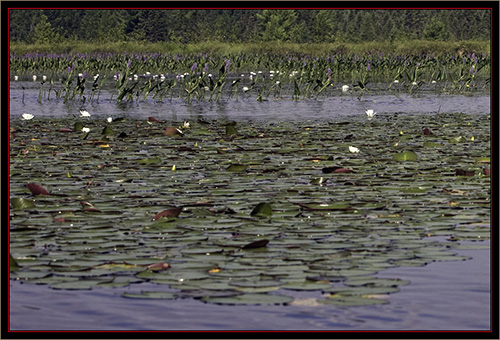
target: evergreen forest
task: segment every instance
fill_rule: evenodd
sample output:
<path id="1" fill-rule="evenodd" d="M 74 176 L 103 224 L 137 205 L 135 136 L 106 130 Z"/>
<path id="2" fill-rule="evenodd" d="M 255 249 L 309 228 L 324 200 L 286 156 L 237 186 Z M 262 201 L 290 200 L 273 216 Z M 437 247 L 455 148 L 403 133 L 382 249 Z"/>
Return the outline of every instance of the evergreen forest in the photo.
<path id="1" fill-rule="evenodd" d="M 388 41 L 393 42 L 409 40 L 452 41 L 474 40 L 485 41 L 490 40 L 491 20 L 491 11 L 487 9 L 432 9 L 426 10 L 404 9 L 9 9 L 9 42 L 44 45 L 64 42 L 83 42 L 100 44 L 114 42 L 141 42 L 146 43 L 169 42 L 181 44 L 194 44 L 204 42 L 245 43 L 268 42 L 311 43 L 356 43 L 374 41 Z"/>

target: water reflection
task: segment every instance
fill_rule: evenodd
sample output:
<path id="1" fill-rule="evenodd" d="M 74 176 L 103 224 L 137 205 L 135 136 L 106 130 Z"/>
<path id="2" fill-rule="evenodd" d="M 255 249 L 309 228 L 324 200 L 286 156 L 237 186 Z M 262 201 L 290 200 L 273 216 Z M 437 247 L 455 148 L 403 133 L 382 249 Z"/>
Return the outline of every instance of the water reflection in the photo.
<path id="1" fill-rule="evenodd" d="M 240 97 L 236 100 L 224 98 L 217 102 L 198 102 L 186 103 L 180 98 L 165 99 L 161 102 L 155 102 L 151 97 L 145 101 L 123 102 L 117 103 L 111 99 L 112 93 L 102 93 L 99 100 L 83 104 L 75 102 L 66 103 L 52 95 L 50 100 L 38 101 L 39 91 L 33 88 L 28 88 L 24 90 L 17 84 L 10 89 L 10 97 L 9 108 L 11 117 L 16 117 L 25 112 L 40 116 L 61 117 L 69 115 L 77 115 L 81 108 L 85 108 L 94 116 L 123 116 L 135 119 L 144 119 L 150 116 L 165 120 L 192 120 L 201 117 L 205 119 L 234 120 L 329 120 L 344 116 L 359 116 L 365 119 L 365 110 L 371 109 L 377 112 L 379 116 L 386 114 L 402 113 L 419 114 L 435 114 L 439 112 L 474 114 L 485 114 L 491 111 L 489 94 L 483 92 L 475 95 L 453 95 L 424 92 L 413 95 L 396 93 L 384 94 L 366 94 L 359 99 L 355 96 L 344 94 L 316 100 L 310 99 L 295 101 L 288 99 L 276 99 L 272 98 L 268 101 L 259 102 L 251 97 Z"/>

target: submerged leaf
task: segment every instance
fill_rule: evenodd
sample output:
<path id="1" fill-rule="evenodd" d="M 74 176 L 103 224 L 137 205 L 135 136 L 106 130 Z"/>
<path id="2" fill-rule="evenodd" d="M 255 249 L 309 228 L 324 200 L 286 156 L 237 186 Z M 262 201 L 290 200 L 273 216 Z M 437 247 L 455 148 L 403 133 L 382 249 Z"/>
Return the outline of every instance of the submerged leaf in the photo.
<path id="1" fill-rule="evenodd" d="M 293 298 L 288 296 L 273 294 L 246 293 L 246 294 L 224 297 L 218 297 L 204 296 L 201 300 L 208 303 L 220 304 L 237 305 L 258 305 L 281 304 L 286 304 L 292 302 Z"/>

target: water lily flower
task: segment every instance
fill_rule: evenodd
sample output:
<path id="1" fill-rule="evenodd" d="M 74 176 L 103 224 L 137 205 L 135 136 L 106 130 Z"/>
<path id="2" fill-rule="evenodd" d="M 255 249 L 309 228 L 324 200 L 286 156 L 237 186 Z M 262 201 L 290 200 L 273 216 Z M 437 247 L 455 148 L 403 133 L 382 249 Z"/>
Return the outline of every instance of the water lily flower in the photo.
<path id="1" fill-rule="evenodd" d="M 84 117 L 89 117 L 91 116 L 89 112 L 85 110 L 80 110 L 81 116 Z"/>
<path id="2" fill-rule="evenodd" d="M 112 117 L 108 117 L 107 120 L 108 123 L 111 123 L 112 121 Z"/>
<path id="3" fill-rule="evenodd" d="M 47 76 L 43 75 L 42 78 L 43 81 L 46 81 L 47 80 Z"/>
<path id="4" fill-rule="evenodd" d="M 397 83 L 395 84 L 399 83 L 399 80 L 394 80 L 394 83 Z"/>
<path id="5" fill-rule="evenodd" d="M 37 77 L 36 75 L 33 75 L 32 79 L 33 77 L 33 81 L 36 81 Z"/>
<path id="6" fill-rule="evenodd" d="M 186 121 L 185 121 L 182 126 L 183 129 L 187 129 L 190 128 L 190 123 Z"/>
<path id="7" fill-rule="evenodd" d="M 27 113 L 23 113 L 22 115 L 22 119 L 25 120 L 30 120 L 34 118 L 34 115 Z"/>
<path id="8" fill-rule="evenodd" d="M 376 114 L 377 113 L 373 111 L 375 110 L 369 109 L 365 111 L 367 116 L 370 118 L 374 117 Z"/>
<path id="9" fill-rule="evenodd" d="M 249 91 L 249 88 L 245 86 L 246 87 L 244 87 L 241 89 L 245 92 Z"/>
<path id="10" fill-rule="evenodd" d="M 352 153 L 359 153 L 360 151 L 357 147 L 351 146 L 349 146 L 349 151 Z"/>
<path id="11" fill-rule="evenodd" d="M 349 90 L 349 86 L 347 85 L 343 85 L 342 87 L 342 91 L 345 92 L 347 92 Z"/>
<path id="12" fill-rule="evenodd" d="M 16 81 L 18 80 L 18 76 L 16 74 L 14 77 L 15 82 Z"/>
<path id="13" fill-rule="evenodd" d="M 90 128 L 84 127 L 83 127 L 81 131 L 86 133 L 90 132 Z"/>

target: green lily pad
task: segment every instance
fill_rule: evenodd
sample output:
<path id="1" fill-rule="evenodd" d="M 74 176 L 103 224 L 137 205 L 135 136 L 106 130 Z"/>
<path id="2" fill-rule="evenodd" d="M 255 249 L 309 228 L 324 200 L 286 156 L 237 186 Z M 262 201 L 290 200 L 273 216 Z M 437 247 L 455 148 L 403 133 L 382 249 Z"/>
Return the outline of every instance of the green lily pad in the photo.
<path id="1" fill-rule="evenodd" d="M 459 137 L 454 137 L 449 140 L 449 143 L 465 143 L 467 142 L 466 138 L 462 136 L 457 136 Z"/>
<path id="2" fill-rule="evenodd" d="M 393 155 L 393 159 L 396 161 L 402 161 L 400 162 L 407 161 L 414 161 L 418 160 L 418 156 L 415 152 L 411 151 L 405 151 L 407 152 L 398 153 Z"/>
<path id="3" fill-rule="evenodd" d="M 243 172 L 247 169 L 247 165 L 239 164 L 231 164 L 226 170 L 226 171 L 231 172 Z"/>
<path id="4" fill-rule="evenodd" d="M 270 204 L 263 202 L 265 203 L 260 203 L 256 205 L 254 209 L 251 211 L 250 215 L 254 216 L 269 217 L 271 216 L 273 212 L 272 208 Z"/>
<path id="5" fill-rule="evenodd" d="M 234 125 L 226 125 L 225 129 L 225 133 L 227 137 L 235 136 L 239 133 Z"/>
<path id="6" fill-rule="evenodd" d="M 10 202 L 12 206 L 15 210 L 19 210 L 30 209 L 35 207 L 35 205 L 33 201 L 28 199 L 17 197 L 13 198 L 11 198 Z"/>
<path id="7" fill-rule="evenodd" d="M 115 134 L 115 132 L 111 127 L 107 126 L 105 126 L 102 131 L 102 134 L 106 136 L 113 135 Z"/>
<path id="8" fill-rule="evenodd" d="M 16 271 L 20 268 L 17 262 L 10 253 L 9 256 L 9 271 Z"/>

